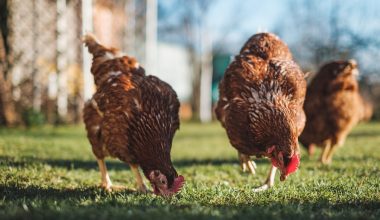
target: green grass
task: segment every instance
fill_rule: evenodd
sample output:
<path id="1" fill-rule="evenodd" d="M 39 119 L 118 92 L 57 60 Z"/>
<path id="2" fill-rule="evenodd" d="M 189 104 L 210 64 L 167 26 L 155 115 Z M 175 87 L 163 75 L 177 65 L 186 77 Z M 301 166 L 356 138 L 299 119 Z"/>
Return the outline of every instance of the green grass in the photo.
<path id="1" fill-rule="evenodd" d="M 79 126 L 52 128 L 46 127 L 27 130 L 21 129 L 0 129 L 0 219 L 113 219 L 117 218 L 144 219 L 272 219 L 344 219 L 380 219 L 380 124 L 375 123 L 359 125 L 350 135 L 344 147 L 337 151 L 332 166 L 321 166 L 315 159 L 308 159 L 303 151 L 300 169 L 297 173 L 292 175 L 284 182 L 280 182 L 277 175 L 275 187 L 266 192 L 256 193 L 252 192 L 252 188 L 259 186 L 265 178 L 270 164 L 264 159 L 257 161 L 258 168 L 256 177 L 242 173 L 238 164 L 236 152 L 229 144 L 224 131 L 217 123 L 202 125 L 194 123 L 183 123 L 175 138 L 172 155 L 177 171 L 186 177 L 186 184 L 181 193 L 170 199 L 161 198 L 153 195 L 139 194 L 129 190 L 118 192 L 108 193 L 99 189 L 100 177 L 95 160 L 85 135 L 83 127 Z M 134 189 L 134 179 L 128 166 L 114 159 L 108 159 L 107 164 L 114 184 L 124 185 L 130 189 Z"/>

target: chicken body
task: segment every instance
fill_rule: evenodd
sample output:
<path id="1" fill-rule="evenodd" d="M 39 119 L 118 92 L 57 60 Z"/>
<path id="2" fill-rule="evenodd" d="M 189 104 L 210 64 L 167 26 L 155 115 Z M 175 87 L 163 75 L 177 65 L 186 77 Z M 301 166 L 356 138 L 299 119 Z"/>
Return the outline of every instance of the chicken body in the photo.
<path id="1" fill-rule="evenodd" d="M 91 100 L 85 104 L 84 117 L 87 133 L 93 152 L 97 158 L 102 177 L 102 186 L 110 191 L 112 185 L 104 161 L 105 156 L 115 157 L 130 165 L 132 171 L 136 177 L 138 190 L 145 192 L 146 188 L 137 167 L 142 167 L 143 172 L 150 182 L 156 194 L 165 195 L 171 195 L 179 191 L 184 183 L 184 178 L 178 175 L 171 161 L 170 154 L 173 137 L 179 126 L 179 102 L 175 91 L 166 83 L 153 76 L 147 76 L 134 58 L 119 55 L 117 50 L 100 45 L 90 34 L 84 37 L 85 44 L 93 55 L 93 62 L 91 71 L 94 76 L 96 87 L 96 92 Z"/>
<path id="2" fill-rule="evenodd" d="M 351 130 L 358 122 L 362 116 L 362 100 L 358 88 L 358 83 L 355 76 L 358 74 L 357 65 L 353 59 L 348 61 L 336 61 L 328 63 L 322 67 L 310 84 L 308 88 L 304 108 L 307 119 L 306 125 L 304 130 L 300 137 L 300 142 L 309 150 L 309 154 L 312 154 L 315 145 L 322 147 L 323 149 L 320 160 L 323 164 L 327 164 L 331 163 L 333 154 L 339 146 L 342 146 L 347 136 Z"/>
<path id="3" fill-rule="evenodd" d="M 257 190 L 262 190 L 273 186 L 276 169 L 279 168 L 281 172 L 281 180 L 285 179 L 289 174 L 297 169 L 299 161 L 298 137 L 302 131 L 305 123 L 305 115 L 302 108 L 306 91 L 306 83 L 304 75 L 296 63 L 292 60 L 292 56 L 287 46 L 275 35 L 268 33 L 261 33 L 251 37 L 227 69 L 223 78 L 220 83 L 219 88 L 220 97 L 215 110 L 218 119 L 226 131 L 232 146 L 237 149 L 243 168 L 254 170 L 254 164 L 247 162 L 252 155 L 259 157 L 265 156 L 272 159 L 272 168 L 264 185 Z"/>

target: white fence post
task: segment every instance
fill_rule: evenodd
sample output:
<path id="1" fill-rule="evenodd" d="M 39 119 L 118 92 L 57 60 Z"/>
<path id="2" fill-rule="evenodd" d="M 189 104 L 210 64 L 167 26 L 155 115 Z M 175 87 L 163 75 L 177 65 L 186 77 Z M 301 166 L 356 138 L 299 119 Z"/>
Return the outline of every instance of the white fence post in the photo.
<path id="1" fill-rule="evenodd" d="M 89 100 L 92 96 L 94 91 L 94 84 L 93 77 L 91 73 L 91 62 L 92 64 L 91 56 L 86 48 L 83 44 L 82 48 L 83 70 L 83 95 L 84 101 L 85 101 Z M 82 35 L 86 34 L 88 32 L 92 32 L 93 30 L 93 12 L 92 14 L 93 9 L 92 0 L 82 0 Z"/>
<path id="2" fill-rule="evenodd" d="M 57 106 L 58 110 L 58 114 L 61 119 L 65 119 L 67 115 L 68 109 L 68 102 L 67 79 L 67 64 L 68 66 L 67 53 L 68 42 L 67 33 L 67 9 L 66 0 L 57 0 L 57 61 L 58 83 Z"/>
<path id="3" fill-rule="evenodd" d="M 206 24 L 206 20 L 205 15 L 202 20 L 201 27 L 201 66 L 200 89 L 200 119 L 202 123 L 210 122 L 212 119 L 212 87 L 211 89 L 212 83 L 212 76 L 213 72 L 212 63 L 212 42 Z"/>

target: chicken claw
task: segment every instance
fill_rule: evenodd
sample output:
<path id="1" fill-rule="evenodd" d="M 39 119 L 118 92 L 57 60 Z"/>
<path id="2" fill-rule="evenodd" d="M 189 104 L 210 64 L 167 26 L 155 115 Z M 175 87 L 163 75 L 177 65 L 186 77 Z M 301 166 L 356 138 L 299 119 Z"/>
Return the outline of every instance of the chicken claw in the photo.
<path id="1" fill-rule="evenodd" d="M 273 186 L 271 186 L 267 183 L 266 183 L 261 186 L 253 189 L 253 192 L 258 192 L 265 191 L 272 187 Z"/>
<path id="2" fill-rule="evenodd" d="M 105 182 L 102 182 L 100 185 L 101 188 L 107 192 L 112 192 L 113 185 Z"/>
<path id="3" fill-rule="evenodd" d="M 269 173 L 267 179 L 263 185 L 257 188 L 255 188 L 254 187 L 253 192 L 259 192 L 267 190 L 272 187 L 274 186 L 274 180 L 277 169 L 276 167 L 272 165 Z"/>
<path id="4" fill-rule="evenodd" d="M 112 183 L 108 174 L 107 168 L 105 163 L 104 159 L 97 159 L 98 164 L 101 175 L 101 187 L 108 192 L 111 192 L 112 190 Z"/>
<path id="5" fill-rule="evenodd" d="M 111 189 L 110 191 L 114 192 L 128 190 L 126 186 L 118 185 L 113 185 L 112 184 Z"/>
<path id="6" fill-rule="evenodd" d="M 145 185 L 146 184 L 141 184 L 143 185 L 138 185 L 137 188 L 137 192 L 143 193 L 144 194 L 152 192 L 149 190 L 148 189 Z"/>
<path id="7" fill-rule="evenodd" d="M 255 162 L 251 160 L 249 156 L 241 153 L 238 154 L 240 162 L 243 172 L 249 172 L 255 175 L 255 170 L 257 167 Z"/>
<path id="8" fill-rule="evenodd" d="M 141 193 L 148 193 L 149 191 L 145 185 L 143 181 L 142 176 L 140 174 L 138 167 L 138 165 L 134 164 L 130 164 L 131 170 L 133 173 L 136 179 L 136 181 L 137 191 Z"/>

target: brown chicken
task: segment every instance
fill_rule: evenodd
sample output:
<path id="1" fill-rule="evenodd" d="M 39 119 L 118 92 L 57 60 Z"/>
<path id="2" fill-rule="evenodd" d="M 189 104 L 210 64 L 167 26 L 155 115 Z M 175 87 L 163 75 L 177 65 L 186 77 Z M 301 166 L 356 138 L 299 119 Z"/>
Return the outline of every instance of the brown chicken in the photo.
<path id="1" fill-rule="evenodd" d="M 134 58 L 122 55 L 115 49 L 102 46 L 90 35 L 84 36 L 84 42 L 93 56 L 93 62 L 91 70 L 95 80 L 96 92 L 91 100 L 85 104 L 84 113 L 84 119 L 88 137 L 97 160 L 101 174 L 102 186 L 107 190 L 111 190 L 112 184 L 108 175 L 104 159 L 107 156 L 115 157 L 130 165 L 132 171 L 136 178 L 138 191 L 147 192 L 144 184 L 138 168 L 140 166 L 144 174 L 151 184 L 155 194 L 166 196 L 172 195 L 179 191 L 184 183 L 184 178 L 178 175 L 171 161 L 170 153 L 174 134 L 179 127 L 179 102 L 175 91 L 167 84 L 156 77 L 145 75 L 145 71 Z"/>
<path id="2" fill-rule="evenodd" d="M 358 122 L 362 114 L 361 99 L 358 89 L 358 83 L 356 79 L 358 73 L 357 64 L 353 59 L 348 61 L 336 61 L 328 63 L 322 67 L 311 82 L 308 88 L 304 108 L 307 120 L 304 130 L 300 137 L 300 142 L 309 150 L 309 155 L 313 154 L 315 145 L 322 147 L 323 149 L 320 160 L 323 164 L 327 164 L 331 163 L 333 154 L 339 146 L 342 146 L 347 136 L 351 130 Z"/>
<path id="3" fill-rule="evenodd" d="M 294 61 L 288 47 L 275 35 L 267 33 L 253 35 L 245 44 L 233 62 L 229 66 L 219 86 L 220 97 L 215 110 L 218 119 L 226 130 L 231 144 L 237 149 L 243 170 L 249 170 L 254 174 L 255 164 L 250 160 L 250 156 L 263 157 L 269 157 L 273 163 L 265 184 L 254 191 L 267 190 L 274 185 L 274 179 L 277 168 L 280 169 L 282 182 L 291 173 L 297 170 L 300 162 L 298 138 L 303 129 L 305 122 L 305 115 L 302 108 L 306 91 L 306 83 L 303 73 Z"/>

